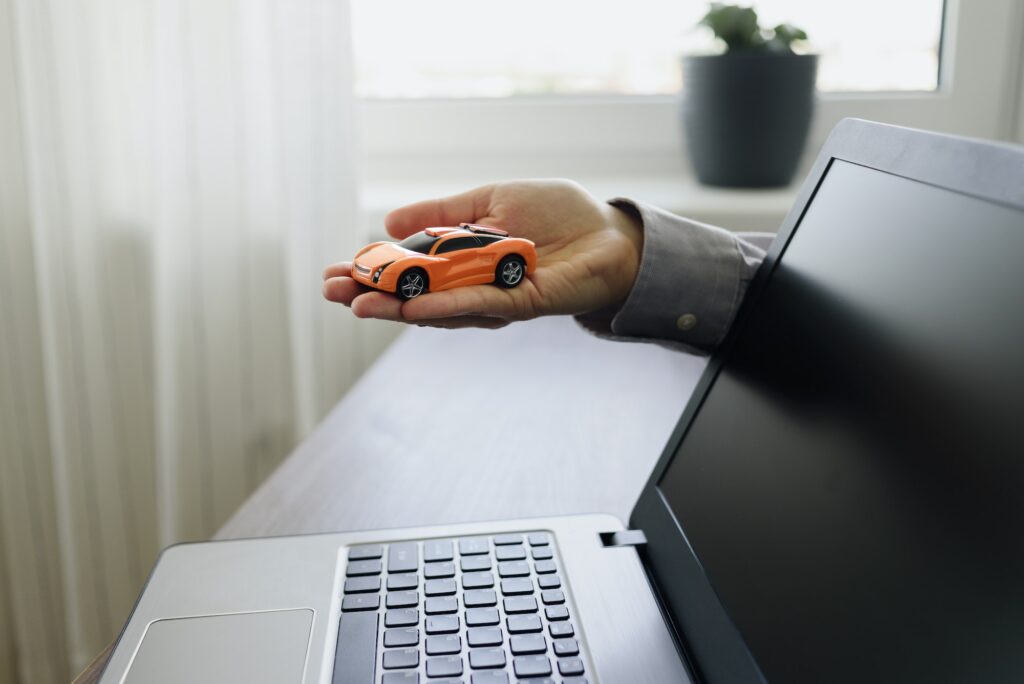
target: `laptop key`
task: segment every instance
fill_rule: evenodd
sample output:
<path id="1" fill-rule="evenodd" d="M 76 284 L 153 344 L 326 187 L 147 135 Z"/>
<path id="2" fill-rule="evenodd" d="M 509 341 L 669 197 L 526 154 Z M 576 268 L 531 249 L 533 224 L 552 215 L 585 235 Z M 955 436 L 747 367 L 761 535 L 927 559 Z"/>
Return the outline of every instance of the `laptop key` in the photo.
<path id="1" fill-rule="evenodd" d="M 387 608 L 401 608 L 416 607 L 419 602 L 419 596 L 417 591 L 397 591 L 387 593 L 386 598 L 386 604 Z"/>
<path id="2" fill-rule="evenodd" d="M 556 589 L 561 587 L 560 577 L 556 574 L 548 574 L 538 576 L 538 584 L 543 589 Z"/>
<path id="3" fill-rule="evenodd" d="M 387 579 L 387 590 L 403 590 L 414 589 L 418 587 L 418 575 L 409 573 L 410 574 L 397 574 L 389 575 Z"/>
<path id="4" fill-rule="evenodd" d="M 469 654 L 470 667 L 473 669 L 501 668 L 506 665 L 506 658 L 504 650 L 500 648 L 482 648 L 471 650 Z"/>
<path id="5" fill-rule="evenodd" d="M 577 641 L 571 638 L 561 638 L 553 641 L 553 650 L 557 656 L 571 656 L 579 654 L 579 649 Z"/>
<path id="6" fill-rule="evenodd" d="M 419 630 L 416 628 L 406 628 L 402 629 L 386 629 L 384 632 L 384 643 L 385 647 L 403 647 L 416 646 L 419 642 Z"/>
<path id="7" fill-rule="evenodd" d="M 546 590 L 541 592 L 542 602 L 547 605 L 563 604 L 565 601 L 564 593 L 559 589 L 555 589 L 551 590 Z"/>
<path id="8" fill-rule="evenodd" d="M 457 598 L 450 596 L 444 597 L 430 597 L 425 600 L 425 612 L 430 615 L 454 613 L 458 611 L 458 603 Z"/>
<path id="9" fill-rule="evenodd" d="M 424 583 L 424 593 L 428 596 L 454 595 L 457 590 L 455 579 L 442 579 L 426 580 Z"/>
<path id="10" fill-rule="evenodd" d="M 553 558 L 553 553 L 550 547 L 538 547 L 531 550 L 531 555 L 534 560 L 545 560 Z"/>
<path id="11" fill-rule="evenodd" d="M 473 556 L 463 556 L 460 560 L 460 566 L 463 572 L 468 572 L 484 570 L 490 570 L 492 566 L 490 555 L 477 555 Z"/>
<path id="12" fill-rule="evenodd" d="M 503 599 L 503 603 L 504 609 L 507 614 L 525 613 L 535 612 L 539 609 L 535 598 L 531 596 L 514 596 Z"/>
<path id="13" fill-rule="evenodd" d="M 534 588 L 531 578 L 511 578 L 501 580 L 501 588 L 503 596 L 526 594 L 533 594 Z"/>
<path id="14" fill-rule="evenodd" d="M 428 636 L 425 641 L 425 649 L 428 656 L 458 654 L 461 650 L 461 638 L 457 635 L 438 635 L 434 636 Z"/>
<path id="15" fill-rule="evenodd" d="M 495 550 L 495 556 L 499 561 L 518 560 L 526 559 L 526 550 L 520 545 L 516 545 L 514 546 L 509 546 L 497 547 Z"/>
<path id="16" fill-rule="evenodd" d="M 373 680 L 375 668 L 378 626 L 378 614 L 374 612 L 356 612 L 354 613 L 342 613 L 339 624 L 333 674 L 333 684 L 361 684 Z"/>
<path id="17" fill-rule="evenodd" d="M 386 611 L 385 616 L 385 627 L 405 627 L 418 625 L 419 621 L 419 610 L 412 608 L 405 608 L 403 609 L 394 609 Z"/>
<path id="18" fill-rule="evenodd" d="M 493 537 L 493 543 L 497 546 L 517 544 L 521 544 L 523 541 L 522 535 L 518 534 L 504 534 Z"/>
<path id="19" fill-rule="evenodd" d="M 552 673 L 551 665 L 547 656 L 541 655 L 532 655 L 528 656 L 518 656 L 513 659 L 513 665 L 514 671 L 517 677 L 528 677 L 547 676 Z"/>
<path id="20" fill-rule="evenodd" d="M 426 564 L 424 568 L 424 577 L 428 579 L 449 578 L 454 577 L 455 573 L 455 567 L 453 562 L 447 561 L 435 562 Z"/>
<path id="21" fill-rule="evenodd" d="M 382 565 L 379 559 L 371 560 L 357 560 L 348 562 L 346 569 L 346 576 L 351 577 L 369 575 L 379 575 L 382 570 Z"/>
<path id="22" fill-rule="evenodd" d="M 507 617 L 506 622 L 507 629 L 510 634 L 540 632 L 542 628 L 541 618 L 537 615 L 514 615 Z"/>
<path id="23" fill-rule="evenodd" d="M 463 595 L 464 604 L 467 608 L 476 607 L 488 607 L 497 605 L 497 599 L 496 592 L 488 589 L 482 590 L 473 590 L 465 591 Z"/>
<path id="24" fill-rule="evenodd" d="M 530 568 L 528 563 L 524 561 L 507 561 L 498 563 L 498 575 L 503 578 L 512 577 L 525 577 L 530 575 Z"/>
<path id="25" fill-rule="evenodd" d="M 472 673 L 471 684 L 509 684 L 508 675 L 502 671 L 484 671 Z"/>
<path id="26" fill-rule="evenodd" d="M 419 676 L 417 672 L 390 672 L 383 674 L 381 684 L 418 684 L 419 680 Z"/>
<path id="27" fill-rule="evenodd" d="M 451 561 L 453 558 L 453 546 L 451 540 L 431 540 L 423 542 L 423 550 L 424 562 L 428 563 L 440 561 Z"/>
<path id="28" fill-rule="evenodd" d="M 383 655 L 383 669 L 397 669 L 418 667 L 419 661 L 419 651 L 416 649 L 386 650 Z"/>
<path id="29" fill-rule="evenodd" d="M 569 676 L 575 676 L 583 674 L 584 668 L 582 660 L 577 657 L 571 657 L 558 660 L 558 667 L 560 675 Z"/>
<path id="30" fill-rule="evenodd" d="M 547 649 L 547 645 L 545 637 L 541 634 L 530 634 L 526 635 L 521 635 L 511 636 L 509 641 L 511 650 L 514 655 L 521 655 L 545 653 Z"/>
<path id="31" fill-rule="evenodd" d="M 543 532 L 541 533 L 533 533 L 529 535 L 529 542 L 531 546 L 544 546 L 550 544 L 550 538 L 548 534 Z"/>
<path id="32" fill-rule="evenodd" d="M 482 627 L 480 628 L 471 628 L 467 630 L 467 641 L 470 647 L 475 647 L 498 646 L 502 644 L 503 640 L 502 630 L 498 627 Z"/>
<path id="33" fill-rule="evenodd" d="M 348 554 L 348 560 L 380 559 L 383 554 L 383 545 L 367 545 L 365 546 L 359 546 L 350 548 Z"/>
<path id="34" fill-rule="evenodd" d="M 467 627 L 488 626 L 500 624 L 500 618 L 497 610 L 493 608 L 468 608 L 465 613 L 465 619 Z"/>
<path id="35" fill-rule="evenodd" d="M 469 538 L 459 540 L 459 549 L 460 555 L 466 556 L 471 555 L 485 554 L 489 552 L 490 548 L 488 539 L 484 538 Z"/>
<path id="36" fill-rule="evenodd" d="M 462 577 L 462 584 L 464 589 L 472 589 L 489 588 L 494 586 L 494 577 L 492 573 L 488 571 L 473 572 L 464 573 Z"/>
<path id="37" fill-rule="evenodd" d="M 345 580 L 344 589 L 345 594 L 377 592 L 381 589 L 381 578 L 378 576 L 363 576 L 359 577 L 351 577 Z"/>
<path id="38" fill-rule="evenodd" d="M 425 621 L 425 629 L 428 634 L 439 634 L 458 633 L 460 626 L 460 621 L 458 616 L 446 616 L 428 616 Z"/>
<path id="39" fill-rule="evenodd" d="M 574 632 L 572 624 L 569 622 L 557 622 L 549 624 L 549 633 L 553 638 L 557 639 L 574 636 Z"/>
<path id="40" fill-rule="evenodd" d="M 378 610 L 380 603 L 380 594 L 353 594 L 344 597 L 342 603 L 342 612 L 374 610 Z"/>
<path id="41" fill-rule="evenodd" d="M 463 670 L 463 666 L 461 656 L 446 656 L 430 658 L 426 659 L 426 673 L 429 678 L 461 676 Z"/>
<path id="42" fill-rule="evenodd" d="M 564 606 L 550 606 L 545 608 L 545 616 L 547 620 L 552 622 L 555 621 L 567 620 L 569 616 L 568 608 Z"/>
<path id="43" fill-rule="evenodd" d="M 538 574 L 548 574 L 556 572 L 557 568 L 555 562 L 552 560 L 535 561 L 534 568 Z"/>
<path id="44" fill-rule="evenodd" d="M 418 546 L 416 542 L 399 543 L 391 544 L 388 550 L 388 564 L 387 568 L 389 573 L 402 573 L 415 571 L 418 567 Z"/>

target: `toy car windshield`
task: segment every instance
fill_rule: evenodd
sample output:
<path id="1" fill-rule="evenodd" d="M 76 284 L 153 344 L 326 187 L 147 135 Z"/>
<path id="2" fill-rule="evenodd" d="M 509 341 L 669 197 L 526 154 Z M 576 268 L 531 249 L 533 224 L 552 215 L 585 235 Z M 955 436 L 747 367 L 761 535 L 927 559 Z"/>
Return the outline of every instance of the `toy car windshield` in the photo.
<path id="1" fill-rule="evenodd" d="M 414 234 L 398 243 L 399 246 L 406 249 L 424 254 L 429 254 L 431 247 L 441 238 L 429 235 L 423 232 L 419 232 Z"/>

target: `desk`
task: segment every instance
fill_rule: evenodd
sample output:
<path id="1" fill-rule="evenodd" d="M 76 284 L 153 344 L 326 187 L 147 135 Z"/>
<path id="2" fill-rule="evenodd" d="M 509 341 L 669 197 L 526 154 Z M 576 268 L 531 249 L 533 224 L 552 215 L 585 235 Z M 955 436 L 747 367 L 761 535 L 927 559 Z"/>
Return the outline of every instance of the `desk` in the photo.
<path id="1" fill-rule="evenodd" d="M 649 345 L 602 341 L 580 330 L 570 318 L 551 318 L 513 325 L 498 331 L 409 329 L 385 352 L 327 417 L 215 535 L 220 539 L 419 525 L 609 511 L 625 521 L 705 365 L 705 359 Z M 104 652 L 75 681 L 95 682 L 107 656 Z"/>

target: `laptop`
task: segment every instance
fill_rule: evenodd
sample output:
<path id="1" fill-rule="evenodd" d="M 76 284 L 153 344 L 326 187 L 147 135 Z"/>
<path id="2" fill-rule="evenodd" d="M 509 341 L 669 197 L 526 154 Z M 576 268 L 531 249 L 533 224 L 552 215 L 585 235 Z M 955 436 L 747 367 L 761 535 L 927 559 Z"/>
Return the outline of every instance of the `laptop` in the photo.
<path id="1" fill-rule="evenodd" d="M 847 119 L 834 130 L 813 166 L 721 349 L 714 355 L 636 505 L 627 526 L 612 516 L 589 515 L 177 545 L 163 551 L 105 669 L 102 682 L 251 682 L 339 684 L 561 682 L 1024 682 L 1024 489 L 1024 149 Z"/>

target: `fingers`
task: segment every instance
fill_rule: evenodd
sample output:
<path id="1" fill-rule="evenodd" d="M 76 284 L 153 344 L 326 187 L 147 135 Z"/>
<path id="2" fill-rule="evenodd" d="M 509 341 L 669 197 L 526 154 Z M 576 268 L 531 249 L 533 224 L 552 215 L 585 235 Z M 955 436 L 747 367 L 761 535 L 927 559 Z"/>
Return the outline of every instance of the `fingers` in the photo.
<path id="1" fill-rule="evenodd" d="M 351 309 L 354 315 L 360 318 L 372 318 L 395 321 L 402 321 L 402 302 L 392 294 L 371 290 L 358 295 L 351 303 Z"/>
<path id="2" fill-rule="evenodd" d="M 324 281 L 322 292 L 325 299 L 348 306 L 350 306 L 353 300 L 362 293 L 367 292 L 368 288 L 361 285 L 349 277 L 333 277 Z"/>
<path id="3" fill-rule="evenodd" d="M 475 315 L 427 318 L 409 318 L 404 309 L 421 298 L 404 303 L 390 294 L 374 291 L 369 291 L 358 295 L 351 303 L 352 312 L 359 318 L 372 318 L 409 323 L 425 326 L 452 329 L 472 327 L 494 329 L 505 326 L 509 321 L 499 317 Z"/>
<path id="4" fill-rule="evenodd" d="M 458 288 L 441 292 L 425 294 L 405 303 L 402 308 L 402 314 L 405 320 L 415 322 L 427 319 L 440 319 L 470 315 L 494 317 L 515 320 L 531 317 L 525 298 L 525 289 L 506 290 L 487 285 Z"/>
<path id="5" fill-rule="evenodd" d="M 525 288 L 510 291 L 487 286 L 466 287 L 437 293 L 429 293 L 405 302 L 392 295 L 365 287 L 349 277 L 328 277 L 322 290 L 326 299 L 349 306 L 357 318 L 371 318 L 452 329 L 471 327 L 495 329 L 505 326 L 511 321 L 534 317 L 532 310 L 521 296 Z"/>
<path id="6" fill-rule="evenodd" d="M 351 275 L 351 262 L 346 261 L 330 265 L 331 266 L 326 267 L 323 273 L 323 279 L 326 280 L 337 277 L 347 277 Z"/>
<path id="7" fill-rule="evenodd" d="M 385 226 L 390 235 L 399 239 L 403 239 L 411 234 L 432 226 L 453 226 L 463 222 L 474 222 L 487 215 L 490 200 L 495 186 L 489 185 L 476 188 L 467 192 L 439 199 L 427 200 L 408 205 L 390 212 L 385 219 Z"/>

